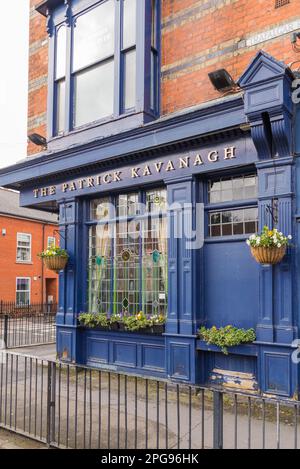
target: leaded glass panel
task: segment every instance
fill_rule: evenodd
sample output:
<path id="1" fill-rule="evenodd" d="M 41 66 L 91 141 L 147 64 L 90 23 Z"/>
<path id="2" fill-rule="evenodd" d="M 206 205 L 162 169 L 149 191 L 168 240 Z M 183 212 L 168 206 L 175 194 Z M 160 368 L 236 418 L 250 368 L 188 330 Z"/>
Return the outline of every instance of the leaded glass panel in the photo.
<path id="1" fill-rule="evenodd" d="M 111 245 L 110 228 L 108 224 L 103 225 L 98 225 L 90 228 L 89 247 L 89 275 L 88 279 L 89 283 L 89 302 L 90 312 L 98 312 L 107 313 L 110 311 L 111 293 L 112 258 L 111 253 Z"/>
<path id="2" fill-rule="evenodd" d="M 124 194 L 115 198 L 115 207 L 119 220 L 115 221 L 114 208 L 110 206 L 111 198 L 94 199 L 90 206 L 90 219 L 98 224 L 90 228 L 89 261 L 89 312 L 102 312 L 135 314 L 141 310 L 148 314 L 166 314 L 167 308 L 167 220 L 164 215 L 166 204 L 166 190 L 154 190 L 146 192 L 145 197 L 149 217 L 140 216 L 139 209 L 139 193 Z"/>
<path id="3" fill-rule="evenodd" d="M 142 295 L 143 311 L 147 314 L 165 314 L 167 309 L 167 287 L 168 283 L 167 246 L 167 222 L 166 218 L 161 218 L 153 219 L 152 217 L 143 222 L 143 234 L 142 279 L 143 283 L 142 288 Z"/>

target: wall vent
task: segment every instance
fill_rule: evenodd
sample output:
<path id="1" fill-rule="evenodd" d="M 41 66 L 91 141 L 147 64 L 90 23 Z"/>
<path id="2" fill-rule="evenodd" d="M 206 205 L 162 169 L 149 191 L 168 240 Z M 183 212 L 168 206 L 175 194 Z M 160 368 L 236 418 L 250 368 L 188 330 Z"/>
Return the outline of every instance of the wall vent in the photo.
<path id="1" fill-rule="evenodd" d="M 284 6 L 290 3 L 290 0 L 275 0 L 275 8 L 279 8 Z"/>

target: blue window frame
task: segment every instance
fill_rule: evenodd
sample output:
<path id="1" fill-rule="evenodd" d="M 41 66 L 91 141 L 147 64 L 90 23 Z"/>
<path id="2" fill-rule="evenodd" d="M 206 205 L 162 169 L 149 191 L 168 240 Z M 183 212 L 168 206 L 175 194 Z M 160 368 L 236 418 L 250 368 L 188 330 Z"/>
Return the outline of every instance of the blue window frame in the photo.
<path id="1" fill-rule="evenodd" d="M 49 97 L 49 138 L 70 133 L 75 130 L 82 129 L 133 114 L 144 113 L 155 118 L 159 113 L 160 27 L 160 0 L 74 0 L 58 7 L 48 15 L 48 24 L 52 24 L 52 31 L 50 44 Z"/>
<path id="2" fill-rule="evenodd" d="M 93 313 L 135 314 L 140 311 L 144 311 L 147 315 L 158 314 L 166 315 L 168 299 L 168 269 L 167 210 L 167 193 L 165 188 L 159 188 L 141 192 L 126 193 L 111 197 L 104 197 L 92 200 L 90 204 L 90 220 L 87 224 L 89 232 L 88 279 L 88 310 Z"/>
<path id="3" fill-rule="evenodd" d="M 206 204 L 207 234 L 208 238 L 213 239 L 222 239 L 230 237 L 246 237 L 258 231 L 258 217 L 257 194 L 257 176 L 254 172 L 235 176 L 226 176 L 209 180 L 207 184 L 207 206 Z"/>

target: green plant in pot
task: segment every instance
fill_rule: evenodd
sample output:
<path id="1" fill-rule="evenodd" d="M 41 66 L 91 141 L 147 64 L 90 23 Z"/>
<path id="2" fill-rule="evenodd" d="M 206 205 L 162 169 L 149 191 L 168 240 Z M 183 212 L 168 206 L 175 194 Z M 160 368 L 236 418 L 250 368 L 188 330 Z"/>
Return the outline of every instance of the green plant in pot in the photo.
<path id="1" fill-rule="evenodd" d="M 248 344 L 253 343 L 256 339 L 256 335 L 254 329 L 245 330 L 234 327 L 231 325 L 229 325 L 224 327 L 218 328 L 215 326 L 209 329 L 202 326 L 198 333 L 200 339 L 210 344 L 218 346 L 225 355 L 228 355 L 228 348 L 236 346 L 243 344 Z"/>

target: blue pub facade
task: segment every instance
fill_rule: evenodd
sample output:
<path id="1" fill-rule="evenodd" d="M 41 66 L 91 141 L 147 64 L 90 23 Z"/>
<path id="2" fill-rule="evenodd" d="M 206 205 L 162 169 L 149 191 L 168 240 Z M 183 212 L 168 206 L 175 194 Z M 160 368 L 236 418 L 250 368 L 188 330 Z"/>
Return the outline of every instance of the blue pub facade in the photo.
<path id="1" fill-rule="evenodd" d="M 293 76 L 289 68 L 262 51 L 255 56 L 239 80 L 239 92 L 167 117 L 160 117 L 159 101 L 160 37 L 160 1 L 148 1 L 46 0 L 38 6 L 39 12 L 47 17 L 49 41 L 48 124 L 48 149 L 37 156 L 0 171 L 0 185 L 19 190 L 21 206 L 58 212 L 62 247 L 68 251 L 70 258 L 66 269 L 60 272 L 60 297 L 57 318 L 57 353 L 59 359 L 100 368 L 119 370 L 139 375 L 167 378 L 178 382 L 204 384 L 223 384 L 248 391 L 298 398 L 299 366 L 292 357 L 295 351 L 294 341 L 299 337 L 300 306 L 298 294 L 299 264 L 300 170 L 297 157 L 296 110 L 293 101 Z M 82 328 L 78 322 L 79 313 L 88 312 L 164 313 L 167 317 L 165 334 L 155 335 Z M 293 243 L 283 261 L 277 266 L 261 266 L 254 261 L 245 240 L 265 225 L 278 228 L 286 234 L 293 234 Z M 257 337 L 256 343 L 232 348 L 228 356 L 197 338 L 199 326 L 225 326 L 229 324 L 242 328 L 255 328 Z M 192 249 L 185 233 L 176 236 L 182 215 L 179 208 L 185 205 L 189 207 L 187 221 L 194 231 L 201 231 L 204 242 Z M 118 234 L 111 239 L 108 233 L 111 223 Z M 135 237 L 129 237 L 131 228 L 137 232 Z M 135 218 L 134 228 L 128 223 Z"/>

